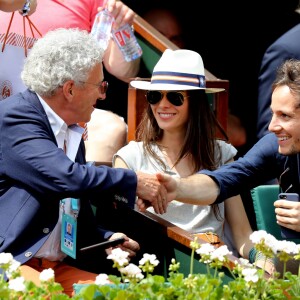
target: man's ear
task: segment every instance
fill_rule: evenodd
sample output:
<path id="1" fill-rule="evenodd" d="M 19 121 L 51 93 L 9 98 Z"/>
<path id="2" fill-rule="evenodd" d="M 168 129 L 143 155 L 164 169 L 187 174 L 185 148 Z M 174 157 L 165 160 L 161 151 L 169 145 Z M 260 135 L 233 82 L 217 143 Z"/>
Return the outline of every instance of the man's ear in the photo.
<path id="1" fill-rule="evenodd" d="M 71 100 L 73 99 L 74 91 L 74 82 L 73 80 L 69 80 L 65 82 L 62 88 L 63 89 L 63 93 L 66 99 L 70 101 Z"/>

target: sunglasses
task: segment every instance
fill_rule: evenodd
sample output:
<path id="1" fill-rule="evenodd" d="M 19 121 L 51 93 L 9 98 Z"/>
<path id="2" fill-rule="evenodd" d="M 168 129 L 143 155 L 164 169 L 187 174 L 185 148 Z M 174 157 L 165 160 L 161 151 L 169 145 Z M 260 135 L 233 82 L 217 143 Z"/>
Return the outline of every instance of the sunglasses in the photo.
<path id="1" fill-rule="evenodd" d="M 172 91 L 164 93 L 160 91 L 147 91 L 146 95 L 145 95 L 148 102 L 148 103 L 153 105 L 156 104 L 163 99 L 165 93 L 168 100 L 172 105 L 177 106 L 181 106 L 183 103 L 185 98 L 189 96 L 184 96 L 182 93 L 174 91 Z"/>
<path id="2" fill-rule="evenodd" d="M 103 81 L 98 84 L 91 83 L 82 81 L 79 82 L 81 83 L 90 84 L 98 87 L 99 90 L 101 94 L 103 94 L 107 92 L 108 86 L 109 85 L 107 81 Z"/>

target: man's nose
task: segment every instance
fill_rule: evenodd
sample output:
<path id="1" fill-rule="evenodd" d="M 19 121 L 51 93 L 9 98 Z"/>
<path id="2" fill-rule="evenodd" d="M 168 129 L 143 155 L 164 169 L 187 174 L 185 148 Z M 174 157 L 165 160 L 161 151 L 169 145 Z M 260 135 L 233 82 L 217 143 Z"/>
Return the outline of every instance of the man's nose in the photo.
<path id="1" fill-rule="evenodd" d="M 269 131 L 274 132 L 281 130 L 282 127 L 281 127 L 280 123 L 275 115 L 273 115 L 269 124 L 268 129 Z"/>

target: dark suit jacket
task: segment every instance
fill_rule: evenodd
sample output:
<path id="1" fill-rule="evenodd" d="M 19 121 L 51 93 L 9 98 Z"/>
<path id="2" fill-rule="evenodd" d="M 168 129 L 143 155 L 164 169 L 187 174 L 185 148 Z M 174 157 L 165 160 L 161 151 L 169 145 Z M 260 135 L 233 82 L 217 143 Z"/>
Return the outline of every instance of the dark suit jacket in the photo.
<path id="1" fill-rule="evenodd" d="M 71 161 L 58 146 L 45 112 L 36 94 L 27 90 L 0 102 L 0 252 L 11 252 L 15 259 L 23 263 L 32 258 L 44 242 L 58 221 L 59 204 L 60 200 L 67 197 L 80 198 L 80 212 L 78 218 L 77 250 L 82 247 L 97 243 L 110 236 L 112 232 L 98 229 L 91 206 L 90 201 L 97 202 L 108 201 L 111 190 L 118 195 L 117 199 L 128 201 L 128 206 L 134 206 L 137 181 L 136 174 L 132 171 L 124 169 L 115 169 L 104 166 L 96 167 L 86 167 L 84 144 L 82 140 L 75 162 Z M 79 252 L 78 259 L 85 258 Z"/>
<path id="2" fill-rule="evenodd" d="M 288 31 L 274 42 L 266 51 L 263 57 L 260 70 L 258 88 L 258 94 L 257 137 L 260 138 L 265 135 L 268 131 L 268 126 L 270 122 L 271 118 L 270 106 L 271 104 L 272 85 L 275 79 L 276 75 L 276 71 L 279 66 L 286 60 L 291 58 L 300 59 L 300 23 Z"/>

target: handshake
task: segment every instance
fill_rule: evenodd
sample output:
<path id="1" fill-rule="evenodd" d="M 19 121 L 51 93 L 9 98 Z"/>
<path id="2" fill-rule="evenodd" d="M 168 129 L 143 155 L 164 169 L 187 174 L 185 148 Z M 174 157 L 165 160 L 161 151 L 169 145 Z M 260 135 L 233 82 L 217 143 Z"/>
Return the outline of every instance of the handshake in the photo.
<path id="1" fill-rule="evenodd" d="M 136 192 L 138 199 L 136 203 L 139 211 L 145 211 L 149 206 L 153 206 L 154 209 L 157 214 L 164 214 L 167 210 L 168 203 L 176 198 L 177 193 L 176 192 L 177 186 L 177 182 L 175 178 L 169 175 L 160 173 L 154 174 L 148 174 L 141 172 L 137 172 L 137 188 Z"/>
<path id="2" fill-rule="evenodd" d="M 166 174 L 161 173 L 153 174 L 148 174 L 140 172 L 137 172 L 137 188 L 136 192 L 138 199 L 136 203 L 139 211 L 145 211 L 147 207 L 152 206 L 157 214 L 164 214 L 167 210 L 168 203 L 175 199 L 178 201 L 189 204 L 198 205 L 210 205 L 215 202 L 219 194 L 219 187 L 213 179 L 204 174 L 196 174 L 183 178 L 176 178 Z"/>

